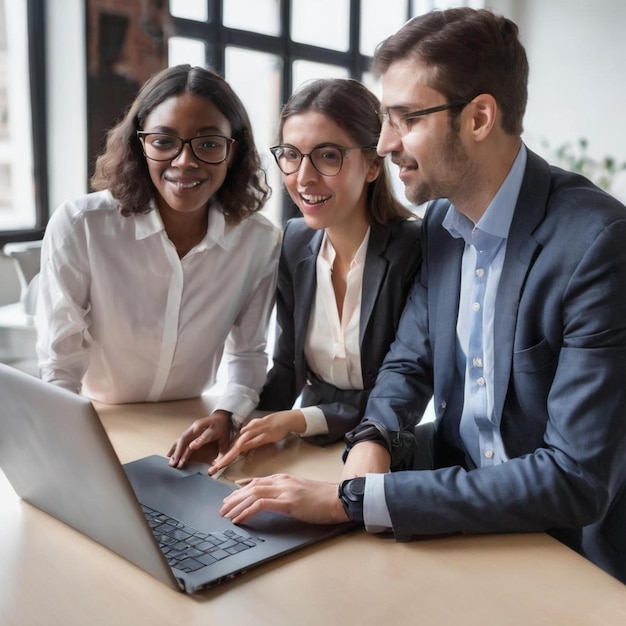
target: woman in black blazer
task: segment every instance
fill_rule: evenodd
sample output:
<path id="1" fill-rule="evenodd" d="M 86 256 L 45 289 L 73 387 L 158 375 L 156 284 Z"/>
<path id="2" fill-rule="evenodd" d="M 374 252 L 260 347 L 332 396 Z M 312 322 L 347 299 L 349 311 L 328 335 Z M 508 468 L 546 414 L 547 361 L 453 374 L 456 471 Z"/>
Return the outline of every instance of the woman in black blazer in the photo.
<path id="1" fill-rule="evenodd" d="M 419 237 L 421 222 L 394 197 L 385 164 L 375 151 L 381 127 L 379 100 L 358 81 L 347 79 L 322 79 L 308 82 L 293 95 L 282 111 L 280 123 L 280 144 L 271 149 L 281 171 L 286 189 L 304 217 L 290 220 L 284 230 L 277 291 L 277 335 L 273 363 L 262 391 L 258 408 L 273 413 L 245 424 L 231 449 L 212 466 L 211 473 L 233 461 L 241 453 L 296 432 L 319 444 L 335 442 L 358 423 L 380 366 L 392 342 L 403 307 L 421 260 Z M 300 406 L 293 408 L 298 397 Z"/>

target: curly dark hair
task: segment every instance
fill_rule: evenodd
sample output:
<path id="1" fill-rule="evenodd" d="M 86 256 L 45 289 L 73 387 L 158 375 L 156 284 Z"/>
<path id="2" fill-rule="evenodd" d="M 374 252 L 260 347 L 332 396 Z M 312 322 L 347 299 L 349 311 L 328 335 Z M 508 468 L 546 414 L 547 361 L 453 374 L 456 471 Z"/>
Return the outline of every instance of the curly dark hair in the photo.
<path id="1" fill-rule="evenodd" d="M 387 224 L 415 216 L 396 197 L 391 186 L 389 173 L 383 159 L 376 152 L 376 146 L 381 132 L 380 103 L 376 96 L 356 79 L 318 79 L 307 82 L 294 93 L 282 109 L 279 126 L 279 142 L 283 141 L 282 133 L 285 122 L 292 116 L 314 110 L 324 115 L 346 131 L 358 146 L 371 146 L 370 157 L 381 164 L 380 173 L 376 179 L 368 184 L 367 205 L 368 220 L 372 226 Z"/>
<path id="2" fill-rule="evenodd" d="M 187 65 L 177 65 L 158 72 L 145 83 L 123 119 L 108 132 L 105 151 L 98 157 L 91 183 L 93 190 L 109 189 L 118 204 L 123 215 L 148 212 L 155 192 L 141 144 L 136 132 L 142 130 L 146 119 L 153 109 L 169 98 L 186 93 L 197 95 L 213 103 L 228 120 L 232 129 L 232 136 L 237 142 L 233 160 L 229 167 L 224 183 L 212 198 L 230 223 L 237 223 L 262 208 L 269 197 L 271 192 L 256 148 L 248 115 L 241 101 L 226 81 L 217 74 L 204 68 Z"/>

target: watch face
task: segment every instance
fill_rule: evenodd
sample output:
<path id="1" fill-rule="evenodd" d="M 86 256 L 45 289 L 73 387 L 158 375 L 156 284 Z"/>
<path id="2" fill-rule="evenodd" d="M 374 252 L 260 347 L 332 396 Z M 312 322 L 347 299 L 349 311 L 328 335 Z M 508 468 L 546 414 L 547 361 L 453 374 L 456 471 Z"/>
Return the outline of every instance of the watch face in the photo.
<path id="1" fill-rule="evenodd" d="M 348 487 L 350 494 L 361 498 L 364 494 L 365 482 L 365 477 L 358 477 L 353 479 L 349 482 Z"/>

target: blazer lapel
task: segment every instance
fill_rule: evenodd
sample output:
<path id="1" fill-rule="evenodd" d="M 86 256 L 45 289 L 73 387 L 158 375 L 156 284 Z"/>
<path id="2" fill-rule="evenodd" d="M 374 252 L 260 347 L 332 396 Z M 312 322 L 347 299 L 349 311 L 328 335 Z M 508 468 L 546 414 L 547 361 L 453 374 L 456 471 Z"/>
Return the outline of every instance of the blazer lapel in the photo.
<path id="1" fill-rule="evenodd" d="M 390 235 L 389 229 L 371 228 L 365 262 L 362 286 L 359 337 L 359 344 L 364 347 L 364 336 L 378 296 L 379 292 L 387 271 L 388 262 L 384 255 Z M 363 364 L 363 350 L 360 358 Z"/>
<path id="2" fill-rule="evenodd" d="M 529 150 L 526 169 L 507 241 L 506 253 L 499 285 L 496 302 L 496 314 L 494 324 L 495 377 L 494 384 L 494 409 L 496 415 L 502 415 L 511 373 L 515 333 L 517 323 L 519 303 L 525 280 L 540 246 L 532 234 L 544 218 L 550 183 L 549 165 Z"/>
<path id="3" fill-rule="evenodd" d="M 304 343 L 316 290 L 316 262 L 323 237 L 324 231 L 319 229 L 313 236 L 302 252 L 302 257 L 297 261 L 294 271 L 294 323 L 295 345 L 295 354 L 302 355 L 301 363 L 296 363 L 297 367 L 304 371 Z"/>
<path id="4" fill-rule="evenodd" d="M 435 377 L 441 384 L 441 398 L 452 398 L 453 386 L 457 379 L 457 364 L 453 357 L 458 353 L 456 325 L 459 308 L 461 277 L 461 263 L 464 247 L 464 240 L 452 237 L 446 230 L 440 227 L 439 232 L 442 238 L 438 241 L 431 241 L 429 245 L 433 252 L 430 256 L 428 269 L 429 309 L 430 324 L 435 328 L 433 335 L 437 340 L 434 344 L 433 362 L 437 372 Z M 434 301 L 430 300 L 434 294 Z"/>

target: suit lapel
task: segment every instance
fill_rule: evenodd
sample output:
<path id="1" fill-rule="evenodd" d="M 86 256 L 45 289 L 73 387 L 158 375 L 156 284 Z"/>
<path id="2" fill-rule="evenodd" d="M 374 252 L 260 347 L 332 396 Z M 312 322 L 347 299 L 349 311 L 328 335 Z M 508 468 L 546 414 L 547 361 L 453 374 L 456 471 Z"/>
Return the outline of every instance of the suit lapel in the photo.
<path id="1" fill-rule="evenodd" d="M 550 173 L 548 165 L 529 150 L 527 165 L 507 241 L 506 253 L 498 289 L 494 327 L 495 376 L 494 385 L 494 409 L 496 415 L 502 415 L 505 400 L 511 374 L 515 333 L 518 321 L 519 304 L 525 281 L 539 248 L 533 233 L 545 215 L 546 205 L 550 184 Z"/>
<path id="2" fill-rule="evenodd" d="M 437 369 L 438 379 L 441 383 L 441 397 L 448 398 L 452 396 L 452 388 L 456 381 L 457 365 L 456 360 L 449 358 L 457 354 L 457 334 L 456 330 L 459 307 L 461 279 L 461 263 L 464 247 L 463 239 L 453 237 L 441 226 L 437 231 L 437 238 L 428 244 L 432 252 L 429 256 L 428 276 L 429 302 L 429 323 L 435 328 L 433 335 L 437 340 L 434 345 L 433 361 Z M 442 213 L 443 218 L 447 208 Z M 430 300 L 434 294 L 434 301 Z"/>

